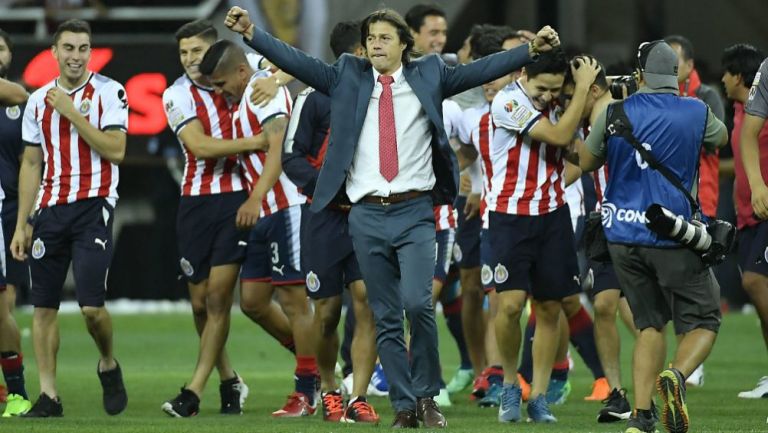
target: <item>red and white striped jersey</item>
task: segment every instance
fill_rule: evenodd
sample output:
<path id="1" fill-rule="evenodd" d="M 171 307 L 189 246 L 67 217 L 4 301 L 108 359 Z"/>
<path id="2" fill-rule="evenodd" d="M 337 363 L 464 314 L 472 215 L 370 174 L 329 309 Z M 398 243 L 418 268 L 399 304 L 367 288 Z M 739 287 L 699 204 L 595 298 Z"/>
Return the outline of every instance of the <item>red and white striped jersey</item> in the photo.
<path id="1" fill-rule="evenodd" d="M 434 214 L 436 226 L 436 232 L 453 228 L 457 228 L 457 215 L 455 210 L 452 205 L 442 205 L 433 207 Z"/>
<path id="2" fill-rule="evenodd" d="M 280 87 L 277 93 L 266 106 L 253 105 L 250 100 L 252 89 L 251 85 L 254 80 L 263 77 L 263 73 L 255 73 L 248 84 L 241 100 L 234 112 L 233 119 L 236 138 L 256 136 L 262 132 L 262 125 L 275 116 L 283 115 L 289 117 L 292 107 L 292 101 L 288 90 L 284 87 Z M 262 216 L 266 216 L 288 207 L 305 203 L 307 198 L 300 193 L 295 185 L 285 174 L 281 172 L 279 179 L 264 198 L 262 205 Z M 240 162 L 243 168 L 243 173 L 250 189 L 257 183 L 263 170 L 267 155 L 263 150 L 240 155 Z"/>
<path id="3" fill-rule="evenodd" d="M 26 142 L 43 147 L 44 169 L 42 182 L 37 199 L 36 207 L 41 208 L 70 203 L 96 197 L 105 197 L 114 207 L 118 197 L 117 190 L 119 171 L 117 166 L 101 156 L 89 146 L 69 120 L 62 116 L 51 106 L 46 103 L 45 98 L 47 91 L 58 84 L 56 79 L 32 93 L 26 105 L 22 126 L 22 139 Z M 100 130 L 117 129 L 127 132 L 128 122 L 128 103 L 124 87 L 119 83 L 107 77 L 91 72 L 86 82 L 76 89 L 67 92 L 76 108 L 92 125 Z"/>
<path id="4" fill-rule="evenodd" d="M 185 164 L 181 190 L 181 196 L 196 196 L 231 192 L 243 190 L 245 185 L 241 178 L 237 156 L 204 159 L 196 157 L 181 140 L 179 134 L 190 121 L 199 120 L 206 135 L 219 139 L 233 139 L 231 109 L 224 97 L 215 93 L 213 89 L 200 86 L 192 81 L 188 76 L 182 75 L 163 94 L 164 109 L 169 125 L 179 140 L 184 156 Z"/>
<path id="5" fill-rule="evenodd" d="M 481 164 L 482 180 L 483 187 L 480 213 L 483 224 L 483 228 L 488 228 L 488 196 L 490 192 L 494 170 L 490 154 L 490 146 L 493 138 L 495 126 L 492 120 L 490 102 L 485 104 L 464 110 L 463 122 L 459 132 L 459 138 L 462 144 L 474 146 L 478 153 L 478 157 Z"/>
<path id="6" fill-rule="evenodd" d="M 528 132 L 544 115 L 553 123 L 557 122 L 554 110 L 539 111 L 535 108 L 518 80 L 498 93 L 492 104 L 492 117 L 496 128 L 491 145 L 491 159 L 494 172 L 488 202 L 492 211 L 518 215 L 542 215 L 552 212 L 565 204 L 564 193 L 564 153 L 562 148 L 554 146 L 532 139 Z"/>

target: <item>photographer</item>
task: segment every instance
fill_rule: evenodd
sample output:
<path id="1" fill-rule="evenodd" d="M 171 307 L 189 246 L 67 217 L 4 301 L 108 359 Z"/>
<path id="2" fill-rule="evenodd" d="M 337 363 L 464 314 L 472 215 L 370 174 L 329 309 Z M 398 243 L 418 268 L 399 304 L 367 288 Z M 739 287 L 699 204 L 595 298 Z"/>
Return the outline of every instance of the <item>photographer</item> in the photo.
<path id="1" fill-rule="evenodd" d="M 606 163 L 611 167 L 603 204 L 603 225 L 614 268 L 632 310 L 639 333 L 634 354 L 635 411 L 628 424 L 628 432 L 655 432 L 655 420 L 651 409 L 654 380 L 664 402 L 661 420 L 669 432 L 687 432 L 688 418 L 685 402 L 685 378 L 708 356 L 720 325 L 719 285 L 699 254 L 664 236 L 659 236 L 648 228 L 645 211 L 653 204 L 660 205 L 688 221 L 692 216 L 692 207 L 685 195 L 641 154 L 647 153 L 688 191 L 692 191 L 697 179 L 699 154 L 702 146 L 712 150 L 727 143 L 726 128 L 699 99 L 678 97 L 677 55 L 665 41 L 640 44 L 638 51 L 639 91 L 624 101 L 612 104 L 597 118 L 579 156 L 581 169 L 591 172 Z M 663 329 L 668 321 L 673 321 L 676 334 L 684 334 L 671 367 L 662 371 L 666 353 Z M 609 134 L 621 126 L 615 119 L 622 110 L 627 115 L 623 123 L 645 150 L 641 152 L 626 138 Z M 610 117 L 610 128 L 605 127 Z"/>

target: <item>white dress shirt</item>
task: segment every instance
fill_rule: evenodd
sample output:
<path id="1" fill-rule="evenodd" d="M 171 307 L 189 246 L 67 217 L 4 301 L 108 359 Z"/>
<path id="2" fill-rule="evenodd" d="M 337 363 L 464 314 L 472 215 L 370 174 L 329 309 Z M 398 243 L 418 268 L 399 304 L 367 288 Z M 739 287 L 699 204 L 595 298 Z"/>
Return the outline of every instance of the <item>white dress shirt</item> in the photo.
<path id="1" fill-rule="evenodd" d="M 396 132 L 399 170 L 397 175 L 390 183 L 380 174 L 379 167 L 379 100 L 383 87 L 378 81 L 379 73 L 372 67 L 374 86 L 358 143 L 346 183 L 346 191 L 351 202 L 355 203 L 367 195 L 385 196 L 410 191 L 431 191 L 436 182 L 432 164 L 432 151 L 431 147 L 432 133 L 431 123 L 415 93 L 405 79 L 402 66 L 392 74 L 394 81 L 391 85 Z"/>

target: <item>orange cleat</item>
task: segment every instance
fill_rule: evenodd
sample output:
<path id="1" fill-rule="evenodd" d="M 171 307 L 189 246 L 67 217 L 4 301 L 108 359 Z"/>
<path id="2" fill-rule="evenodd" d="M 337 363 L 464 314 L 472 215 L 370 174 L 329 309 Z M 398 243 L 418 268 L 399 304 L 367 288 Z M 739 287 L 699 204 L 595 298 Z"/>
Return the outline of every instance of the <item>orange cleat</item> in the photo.
<path id="1" fill-rule="evenodd" d="M 371 405 L 366 401 L 362 399 L 357 399 L 348 406 L 344 413 L 344 416 L 341 418 L 341 422 L 346 423 L 370 423 L 376 425 L 379 423 L 379 417 Z"/>
<path id="2" fill-rule="evenodd" d="M 310 404 L 308 397 L 304 394 L 299 392 L 295 392 L 288 396 L 288 399 L 284 407 L 272 413 L 272 417 L 296 417 L 309 416 L 314 414 L 316 410 L 316 404 Z"/>
<path id="3" fill-rule="evenodd" d="M 531 385 L 524 379 L 520 373 L 517 374 L 518 381 L 522 391 L 522 401 L 528 401 L 531 391 Z"/>
<path id="4" fill-rule="evenodd" d="M 592 391 L 591 395 L 585 397 L 584 400 L 587 401 L 602 401 L 607 399 L 610 394 L 611 389 L 606 378 L 602 377 L 596 380 L 593 384 Z"/>
<path id="5" fill-rule="evenodd" d="M 337 392 L 322 393 L 322 398 L 323 420 L 333 422 L 340 422 L 344 414 L 343 399 L 342 395 Z"/>

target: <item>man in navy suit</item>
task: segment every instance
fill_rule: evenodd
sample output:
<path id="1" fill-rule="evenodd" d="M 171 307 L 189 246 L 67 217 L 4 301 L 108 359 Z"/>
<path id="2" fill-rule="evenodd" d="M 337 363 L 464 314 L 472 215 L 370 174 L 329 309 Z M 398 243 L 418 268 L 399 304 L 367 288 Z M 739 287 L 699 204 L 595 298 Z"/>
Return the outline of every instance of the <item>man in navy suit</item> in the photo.
<path id="1" fill-rule="evenodd" d="M 440 378 L 436 328 L 431 298 L 432 273 L 435 261 L 435 224 L 432 205 L 454 203 L 458 184 L 457 165 L 443 127 L 441 100 L 519 69 L 532 61 L 538 53 L 559 45 L 558 34 L 548 27 L 543 28 L 531 44 L 465 65 L 450 68 L 435 54 L 410 61 L 413 38 L 405 21 L 393 10 L 381 10 L 371 13 L 361 23 L 361 42 L 367 50 L 367 59 L 344 54 L 331 66 L 276 39 L 252 24 L 246 10 L 233 6 L 224 22 L 230 29 L 243 35 L 246 43 L 262 54 L 278 67 L 331 98 L 331 136 L 325 162 L 316 185 L 312 209 L 319 210 L 339 196 L 352 202 L 349 229 L 368 292 L 368 300 L 377 324 L 377 346 L 384 370 L 390 382 L 390 398 L 396 412 L 393 427 L 418 428 L 420 419 L 426 427 L 445 427 L 447 422 L 432 398 L 439 393 Z M 411 325 L 410 362 L 403 335 L 403 309 Z"/>

